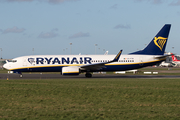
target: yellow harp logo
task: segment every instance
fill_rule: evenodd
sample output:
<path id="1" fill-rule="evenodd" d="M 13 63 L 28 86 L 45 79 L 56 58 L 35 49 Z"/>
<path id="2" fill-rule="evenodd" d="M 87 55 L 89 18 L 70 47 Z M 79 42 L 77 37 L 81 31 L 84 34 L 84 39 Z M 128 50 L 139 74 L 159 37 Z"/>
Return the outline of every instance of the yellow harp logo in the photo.
<path id="1" fill-rule="evenodd" d="M 166 43 L 167 38 L 161 37 L 157 37 L 159 38 L 155 37 L 154 40 L 155 45 L 160 48 L 161 52 L 163 48 L 165 43 Z"/>

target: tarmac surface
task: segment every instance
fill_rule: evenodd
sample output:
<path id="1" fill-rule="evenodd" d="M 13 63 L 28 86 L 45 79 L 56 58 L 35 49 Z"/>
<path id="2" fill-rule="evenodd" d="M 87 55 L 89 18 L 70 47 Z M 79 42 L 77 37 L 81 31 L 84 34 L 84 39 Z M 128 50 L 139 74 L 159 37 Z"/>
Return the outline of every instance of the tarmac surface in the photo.
<path id="1" fill-rule="evenodd" d="M 81 74 L 77 76 L 63 76 L 60 74 L 23 74 L 23 77 L 21 78 L 19 74 L 10 74 L 6 73 L 8 74 L 0 74 L 0 79 L 2 80 L 17 79 L 73 79 L 71 78 L 76 79 L 86 78 L 85 76 L 84 74 Z M 102 79 L 109 78 L 145 78 L 143 79 L 150 78 L 180 78 L 180 75 L 172 75 L 174 76 L 170 75 L 128 75 L 112 74 L 94 74 L 93 73 L 92 78 L 87 78 L 88 79 L 93 79 L 98 78 Z"/>

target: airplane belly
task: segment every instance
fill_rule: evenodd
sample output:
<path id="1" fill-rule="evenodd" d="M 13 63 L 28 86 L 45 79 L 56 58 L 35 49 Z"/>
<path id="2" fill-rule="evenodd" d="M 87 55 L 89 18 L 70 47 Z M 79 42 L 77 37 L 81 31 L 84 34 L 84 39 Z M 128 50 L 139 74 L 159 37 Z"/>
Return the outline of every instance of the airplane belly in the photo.
<path id="1" fill-rule="evenodd" d="M 135 64 L 131 65 L 109 65 L 105 67 L 107 68 L 103 68 L 102 71 L 120 71 L 131 70 L 137 68 L 138 67 L 142 67 L 138 64 Z"/>
<path id="2" fill-rule="evenodd" d="M 139 63 L 135 64 L 128 64 L 122 65 L 124 64 L 118 65 L 106 65 L 105 68 L 104 68 L 98 71 L 123 71 L 137 69 L 144 67 L 151 66 L 155 65 L 162 62 L 163 61 L 156 61 L 154 62 L 144 62 L 140 64 Z"/>
<path id="3" fill-rule="evenodd" d="M 24 72 L 61 72 L 62 68 L 62 66 L 55 67 L 51 66 L 53 67 L 34 67 L 30 68 L 32 67 L 27 68 L 29 67 L 25 68 L 15 69 L 11 71 Z"/>

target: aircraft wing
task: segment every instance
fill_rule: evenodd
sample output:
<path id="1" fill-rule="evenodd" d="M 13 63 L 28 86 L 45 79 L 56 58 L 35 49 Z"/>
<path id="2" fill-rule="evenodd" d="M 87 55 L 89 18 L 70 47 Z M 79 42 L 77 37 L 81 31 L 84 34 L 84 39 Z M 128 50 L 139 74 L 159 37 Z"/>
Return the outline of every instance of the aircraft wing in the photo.
<path id="1" fill-rule="evenodd" d="M 106 64 L 114 62 L 117 62 L 118 61 L 120 56 L 122 52 L 122 50 L 120 50 L 120 51 L 113 60 L 112 60 L 108 62 L 104 62 L 92 64 L 89 64 L 81 66 L 80 67 L 81 70 L 98 70 L 105 67 L 105 63 Z"/>

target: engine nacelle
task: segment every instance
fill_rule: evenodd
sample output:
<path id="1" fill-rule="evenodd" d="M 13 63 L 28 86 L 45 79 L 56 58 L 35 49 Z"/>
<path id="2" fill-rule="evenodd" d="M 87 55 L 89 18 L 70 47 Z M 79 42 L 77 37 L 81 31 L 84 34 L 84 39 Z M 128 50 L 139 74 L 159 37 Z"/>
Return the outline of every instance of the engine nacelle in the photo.
<path id="1" fill-rule="evenodd" d="M 79 67 L 75 66 L 72 66 L 68 67 L 63 67 L 62 70 L 62 75 L 79 75 L 80 73 Z"/>

